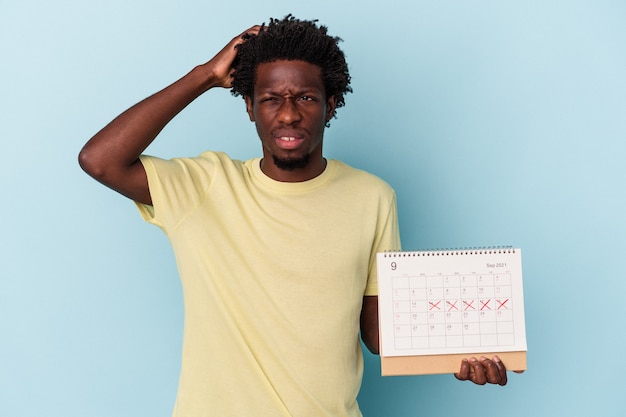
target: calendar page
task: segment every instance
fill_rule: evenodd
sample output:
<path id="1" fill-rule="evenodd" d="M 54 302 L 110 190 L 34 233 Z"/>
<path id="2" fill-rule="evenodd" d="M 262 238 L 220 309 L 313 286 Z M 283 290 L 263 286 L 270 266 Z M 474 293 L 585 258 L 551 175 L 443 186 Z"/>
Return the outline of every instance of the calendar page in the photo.
<path id="1" fill-rule="evenodd" d="M 521 255 L 521 249 L 505 248 L 501 249 L 479 249 L 381 253 L 377 255 L 379 295 L 379 314 L 381 337 L 381 357 L 463 354 L 471 355 L 483 352 L 515 352 L 526 351 Z"/>

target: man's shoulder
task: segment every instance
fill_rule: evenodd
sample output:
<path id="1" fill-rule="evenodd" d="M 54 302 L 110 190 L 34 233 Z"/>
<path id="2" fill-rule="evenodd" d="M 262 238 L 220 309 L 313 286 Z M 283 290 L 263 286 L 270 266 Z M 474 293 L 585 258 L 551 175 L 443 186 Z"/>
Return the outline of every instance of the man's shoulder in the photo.
<path id="1" fill-rule="evenodd" d="M 154 177 L 175 179 L 177 178 L 181 181 L 213 181 L 213 179 L 220 177 L 241 177 L 246 168 L 244 162 L 232 158 L 224 152 L 207 151 L 195 156 L 187 156 L 175 157 L 168 159 L 143 154 L 140 158 L 150 178 Z"/>
<path id="2" fill-rule="evenodd" d="M 196 157 L 191 159 L 206 160 L 210 161 L 214 163 L 216 162 L 225 165 L 241 165 L 242 161 L 235 159 L 231 158 L 227 153 L 220 151 L 212 151 L 208 150 L 210 151 L 205 151 Z"/>
<path id="3" fill-rule="evenodd" d="M 333 160 L 337 168 L 337 174 L 338 176 L 354 183 L 355 186 L 360 186 L 372 189 L 380 189 L 381 191 L 393 193 L 394 191 L 390 184 L 378 176 L 366 170 L 354 167 L 340 160 Z"/>
<path id="4" fill-rule="evenodd" d="M 243 165 L 243 162 L 232 158 L 224 152 L 216 151 L 205 151 L 195 156 L 181 156 L 168 159 L 147 155 L 142 155 L 140 159 L 163 165 L 169 165 L 192 166 L 196 165 L 203 166 L 217 166 L 230 167 L 228 166 L 237 167 Z"/>

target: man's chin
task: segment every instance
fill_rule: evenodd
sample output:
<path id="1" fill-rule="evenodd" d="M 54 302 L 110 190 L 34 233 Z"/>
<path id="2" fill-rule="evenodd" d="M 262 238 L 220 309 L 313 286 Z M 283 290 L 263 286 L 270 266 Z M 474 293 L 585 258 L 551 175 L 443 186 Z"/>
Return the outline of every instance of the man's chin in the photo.
<path id="1" fill-rule="evenodd" d="M 292 171 L 305 168 L 309 165 L 310 161 L 310 154 L 306 154 L 301 157 L 286 158 L 282 158 L 272 155 L 273 161 L 276 167 L 282 170 L 287 171 Z"/>

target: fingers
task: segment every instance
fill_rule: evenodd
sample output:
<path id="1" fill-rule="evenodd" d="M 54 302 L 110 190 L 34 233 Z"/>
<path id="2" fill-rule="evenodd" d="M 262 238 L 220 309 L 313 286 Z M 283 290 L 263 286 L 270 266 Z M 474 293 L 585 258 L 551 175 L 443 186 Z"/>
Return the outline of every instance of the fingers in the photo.
<path id="1" fill-rule="evenodd" d="M 237 46 L 243 43 L 252 36 L 258 34 L 263 27 L 259 25 L 255 25 L 235 37 L 216 55 L 206 64 L 213 79 L 213 86 L 218 86 L 228 88 L 232 87 L 232 74 L 233 70 L 232 66 L 237 54 Z"/>
<path id="2" fill-rule="evenodd" d="M 504 364 L 498 356 L 494 356 L 493 361 L 495 365 L 496 369 L 495 373 L 496 373 L 495 377 L 491 383 L 496 383 L 502 386 L 506 385 L 507 381 L 507 377 L 506 368 Z"/>
<path id="3" fill-rule="evenodd" d="M 463 358 L 459 372 L 454 374 L 454 376 L 459 380 L 463 380 L 461 381 L 467 380 L 469 379 L 470 371 L 470 365 L 468 360 Z"/>
<path id="4" fill-rule="evenodd" d="M 246 30 L 238 35 L 232 39 L 231 43 L 234 45 L 243 43 L 244 42 L 252 36 L 254 36 L 258 34 L 262 28 L 263 27 L 259 25 L 255 25 Z"/>
<path id="5" fill-rule="evenodd" d="M 253 26 L 241 34 L 241 37 L 243 37 L 247 35 L 250 36 L 257 35 L 264 26 L 259 25 L 255 25 Z"/>
<path id="6" fill-rule="evenodd" d="M 493 384 L 497 384 L 503 386 L 507 384 L 507 375 L 505 366 L 498 356 L 494 356 L 492 360 L 485 357 L 465 359 L 462 360 L 459 372 L 453 375 L 459 380 L 469 380 L 478 385 L 484 385 L 488 383 Z"/>
<path id="7" fill-rule="evenodd" d="M 473 357 L 468 360 L 463 358 L 459 372 L 454 374 L 457 379 L 465 381 L 465 380 L 469 380 L 479 385 L 484 385 L 487 383 L 487 379 L 484 368 L 482 363 L 477 360 L 477 359 Z"/>
<path id="8" fill-rule="evenodd" d="M 506 384 L 507 380 L 506 369 L 504 365 L 501 361 L 498 356 L 494 356 L 492 360 L 482 357 L 476 362 L 479 362 L 484 372 L 485 383 L 497 384 L 502 386 Z"/>
<path id="9" fill-rule="evenodd" d="M 262 27 L 259 25 L 255 25 L 243 32 L 233 38 L 227 47 L 227 48 L 232 50 L 235 49 L 235 46 L 243 43 L 252 36 L 254 36 L 258 34 Z"/>
<path id="10" fill-rule="evenodd" d="M 473 378 L 469 379 L 476 384 L 481 385 L 485 385 L 488 381 L 485 370 L 485 365 L 483 361 L 485 358 L 481 357 L 481 362 L 475 358 L 470 358 L 470 365 L 473 371 Z"/>

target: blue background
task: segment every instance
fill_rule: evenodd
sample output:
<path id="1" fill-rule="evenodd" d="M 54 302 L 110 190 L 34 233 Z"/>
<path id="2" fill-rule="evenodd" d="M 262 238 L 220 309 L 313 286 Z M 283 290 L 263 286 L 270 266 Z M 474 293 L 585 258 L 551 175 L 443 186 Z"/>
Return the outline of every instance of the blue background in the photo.
<path id="1" fill-rule="evenodd" d="M 182 299 L 174 261 L 166 237 L 156 228 L 143 223 L 132 204 L 81 173 L 75 157 L 84 142 L 121 111 L 209 59 L 234 36 L 251 25 L 292 12 L 301 18 L 317 18 L 342 39 L 353 77 L 354 91 L 325 136 L 326 155 L 373 172 L 388 181 L 397 191 L 404 249 L 498 245 L 513 245 L 523 248 L 529 371 L 521 375 L 511 374 L 507 387 L 480 387 L 456 381 L 451 375 L 381 378 L 378 358 L 368 354 L 360 401 L 365 416 L 537 415 L 616 416 L 624 412 L 625 255 L 626 3 L 622 1 L 290 1 L 284 0 L 224 2 L 142 0 L 78 1 L 0 1 L 0 191 L 0 257 L 0 415 L 10 417 L 170 416 L 176 391 L 182 326 Z M 164 157 L 194 155 L 206 149 L 223 150 L 241 160 L 261 153 L 253 125 L 248 121 L 242 100 L 223 90 L 203 95 L 167 127 L 148 152 Z"/>

